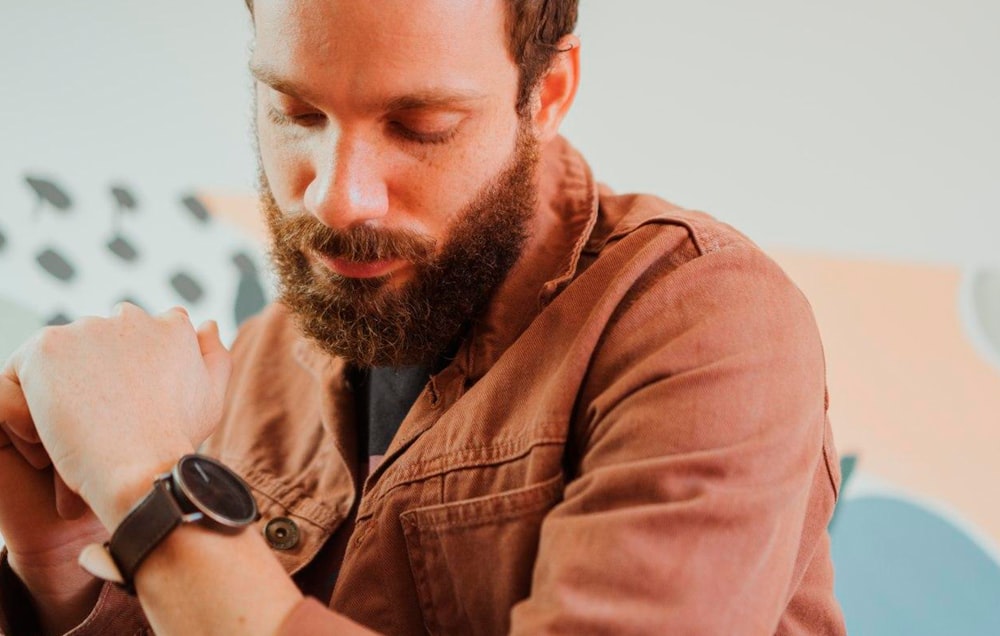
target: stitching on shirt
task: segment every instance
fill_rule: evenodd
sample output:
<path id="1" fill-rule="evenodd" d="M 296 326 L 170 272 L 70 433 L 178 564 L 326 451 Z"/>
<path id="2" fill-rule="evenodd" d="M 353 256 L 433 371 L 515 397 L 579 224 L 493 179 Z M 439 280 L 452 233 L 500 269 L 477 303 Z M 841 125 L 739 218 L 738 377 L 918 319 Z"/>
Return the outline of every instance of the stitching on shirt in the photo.
<path id="1" fill-rule="evenodd" d="M 408 510 L 400 514 L 401 520 L 420 530 L 432 530 L 439 534 L 490 525 L 498 522 L 521 518 L 527 514 L 543 510 L 561 499 L 564 488 L 564 480 L 561 474 L 542 482 L 528 487 L 457 502 L 452 502 Z"/>
<path id="2" fill-rule="evenodd" d="M 535 447 L 562 444 L 566 442 L 566 436 L 537 438 L 529 441 L 521 440 L 512 440 L 507 443 L 483 445 L 461 449 L 429 459 L 415 462 L 391 474 L 392 478 L 379 483 L 377 491 L 369 494 L 373 503 L 382 500 L 394 490 L 404 485 L 442 474 L 466 468 L 492 466 L 509 462 L 525 456 Z M 511 449 L 507 452 L 495 455 L 487 462 L 476 454 L 486 450 L 496 450 L 498 449 Z"/>
<path id="3" fill-rule="evenodd" d="M 294 514 L 310 521 L 321 527 L 327 527 L 333 520 L 344 515 L 326 504 L 307 495 L 301 486 L 289 485 L 270 472 L 259 468 L 240 471 L 252 488 Z"/>

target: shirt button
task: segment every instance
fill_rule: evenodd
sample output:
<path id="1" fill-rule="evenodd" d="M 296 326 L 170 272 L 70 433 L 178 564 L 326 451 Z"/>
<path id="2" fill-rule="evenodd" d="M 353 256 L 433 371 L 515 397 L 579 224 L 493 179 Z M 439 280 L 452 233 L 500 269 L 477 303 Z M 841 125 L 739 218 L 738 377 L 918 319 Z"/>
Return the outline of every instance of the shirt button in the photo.
<path id="1" fill-rule="evenodd" d="M 296 523 L 291 519 L 284 517 L 277 517 L 267 523 L 264 530 L 264 536 L 270 546 L 275 549 L 280 550 L 288 550 L 293 548 L 299 543 L 300 537 L 300 532 Z"/>

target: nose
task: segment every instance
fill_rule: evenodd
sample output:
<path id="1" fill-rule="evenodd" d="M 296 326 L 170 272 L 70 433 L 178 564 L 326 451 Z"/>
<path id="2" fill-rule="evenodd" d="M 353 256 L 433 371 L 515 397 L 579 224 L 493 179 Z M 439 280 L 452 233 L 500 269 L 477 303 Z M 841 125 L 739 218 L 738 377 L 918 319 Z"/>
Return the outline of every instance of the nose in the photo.
<path id="1" fill-rule="evenodd" d="M 320 151 L 314 162 L 315 169 L 313 179 L 306 189 L 304 196 L 304 207 L 319 220 L 329 227 L 342 230 L 374 221 L 384 217 L 388 211 L 388 194 L 377 151 L 372 145 L 354 136 L 341 135 Z"/>

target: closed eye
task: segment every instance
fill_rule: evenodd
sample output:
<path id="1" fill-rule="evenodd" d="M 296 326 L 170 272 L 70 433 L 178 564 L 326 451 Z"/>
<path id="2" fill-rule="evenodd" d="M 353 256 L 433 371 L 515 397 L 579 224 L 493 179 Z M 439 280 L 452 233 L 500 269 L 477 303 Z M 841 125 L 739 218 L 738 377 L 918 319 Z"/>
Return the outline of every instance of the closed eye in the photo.
<path id="1" fill-rule="evenodd" d="M 295 125 L 305 127 L 310 127 L 320 125 L 326 121 L 326 116 L 322 113 L 316 112 L 286 113 L 273 107 L 269 107 L 267 112 L 268 118 L 272 123 L 280 126 Z"/>
<path id="2" fill-rule="evenodd" d="M 446 143 L 456 136 L 459 128 L 457 125 L 449 128 L 432 131 L 419 131 L 409 127 L 404 123 L 397 121 L 391 121 L 389 126 L 393 134 L 405 140 L 421 144 L 433 145 Z"/>

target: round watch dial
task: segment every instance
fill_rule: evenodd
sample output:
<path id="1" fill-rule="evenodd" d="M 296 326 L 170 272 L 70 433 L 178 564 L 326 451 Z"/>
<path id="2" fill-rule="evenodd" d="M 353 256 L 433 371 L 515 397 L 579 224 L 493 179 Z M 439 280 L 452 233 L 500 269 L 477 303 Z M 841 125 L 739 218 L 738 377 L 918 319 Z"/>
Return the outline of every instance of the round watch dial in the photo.
<path id="1" fill-rule="evenodd" d="M 196 455 L 188 455 L 180 460 L 175 469 L 175 481 L 186 498 L 200 511 L 213 520 L 226 526 L 241 527 L 253 522 L 257 517 L 257 507 L 249 488 L 241 478 L 225 466 L 207 457 Z"/>

